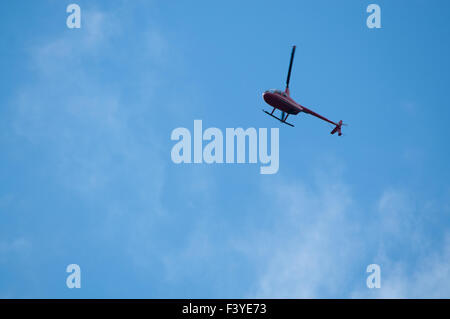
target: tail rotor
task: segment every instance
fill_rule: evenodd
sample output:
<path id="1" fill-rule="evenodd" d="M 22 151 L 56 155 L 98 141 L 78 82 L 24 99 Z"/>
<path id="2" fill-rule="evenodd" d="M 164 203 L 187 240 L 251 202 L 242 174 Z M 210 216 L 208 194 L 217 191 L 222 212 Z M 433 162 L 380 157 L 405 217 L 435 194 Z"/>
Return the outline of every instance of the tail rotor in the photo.
<path id="1" fill-rule="evenodd" d="M 336 125 L 335 128 L 329 133 L 333 135 L 334 134 L 337 132 L 338 134 L 338 136 L 342 136 L 342 129 L 341 131 L 342 126 L 346 126 L 348 125 L 342 122 L 344 121 L 340 120 Z"/>

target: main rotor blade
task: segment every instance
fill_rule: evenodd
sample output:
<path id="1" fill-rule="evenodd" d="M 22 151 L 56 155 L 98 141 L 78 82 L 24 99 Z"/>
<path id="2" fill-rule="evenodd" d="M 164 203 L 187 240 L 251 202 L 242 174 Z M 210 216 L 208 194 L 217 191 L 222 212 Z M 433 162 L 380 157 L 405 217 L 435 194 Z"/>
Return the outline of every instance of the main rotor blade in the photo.
<path id="1" fill-rule="evenodd" d="M 290 61 L 288 73 L 286 83 L 286 88 L 289 88 L 289 85 L 291 72 L 294 56 L 296 48 L 295 44 L 292 49 Z"/>

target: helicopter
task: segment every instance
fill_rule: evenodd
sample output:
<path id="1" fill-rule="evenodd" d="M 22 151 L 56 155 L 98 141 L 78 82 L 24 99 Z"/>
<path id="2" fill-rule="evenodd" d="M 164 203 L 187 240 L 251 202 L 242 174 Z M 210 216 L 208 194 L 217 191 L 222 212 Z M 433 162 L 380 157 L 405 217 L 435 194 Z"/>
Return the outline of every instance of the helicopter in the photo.
<path id="1" fill-rule="evenodd" d="M 342 120 L 336 123 L 305 107 L 296 102 L 291 98 L 289 89 L 289 85 L 292 67 L 293 62 L 296 48 L 295 44 L 292 49 L 286 83 L 286 87 L 284 91 L 278 90 L 266 90 L 263 94 L 263 98 L 266 103 L 273 107 L 273 109 L 270 113 L 263 109 L 265 113 L 275 118 L 281 122 L 294 128 L 294 125 L 290 123 L 286 122 L 289 115 L 296 115 L 301 112 L 312 115 L 329 123 L 335 126 L 333 130 L 329 133 L 333 135 L 337 132 L 339 136 L 343 135 L 341 129 L 344 124 Z M 273 114 L 276 109 L 279 109 L 281 112 L 281 119 Z"/>

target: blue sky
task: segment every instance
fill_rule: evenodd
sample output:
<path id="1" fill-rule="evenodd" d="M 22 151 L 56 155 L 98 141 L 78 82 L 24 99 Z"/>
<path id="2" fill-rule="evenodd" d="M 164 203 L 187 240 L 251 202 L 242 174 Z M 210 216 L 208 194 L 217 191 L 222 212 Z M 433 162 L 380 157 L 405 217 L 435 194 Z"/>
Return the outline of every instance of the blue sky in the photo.
<path id="1" fill-rule="evenodd" d="M 82 9 L 82 29 L 66 28 L 66 7 L 71 1 L 10 1 L 1 12 L 0 148 L 0 298 L 218 298 L 263 297 L 313 298 L 450 297 L 450 201 L 448 137 L 450 57 L 448 13 L 450 5 L 443 1 L 373 1 L 381 6 L 382 29 L 367 29 L 366 22 L 368 1 L 229 1 L 225 2 L 113 1 L 75 1 Z M 180 126 L 193 130 L 193 120 L 202 119 L 204 128 L 280 128 L 280 169 L 276 175 L 259 175 L 259 164 L 225 165 L 175 165 L 170 157 L 172 130 Z M 284 126 L 260 112 L 265 105 L 260 93 L 269 88 L 283 88 L 292 44 L 298 45 L 290 85 L 295 100 L 334 120 L 349 123 L 342 138 L 329 135 L 329 125 L 306 114 L 290 118 L 296 128 Z M 66 265 L 79 264 L 82 272 L 82 289 L 66 288 Z M 375 263 L 381 266 L 381 289 L 366 288 L 366 266 Z"/>

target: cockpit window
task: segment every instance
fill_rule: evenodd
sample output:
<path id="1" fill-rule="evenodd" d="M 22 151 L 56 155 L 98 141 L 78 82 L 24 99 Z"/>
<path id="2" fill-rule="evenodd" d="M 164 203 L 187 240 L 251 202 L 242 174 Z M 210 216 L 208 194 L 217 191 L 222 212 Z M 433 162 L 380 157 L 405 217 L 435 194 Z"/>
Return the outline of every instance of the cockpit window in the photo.
<path id="1" fill-rule="evenodd" d="M 266 92 L 271 93 L 276 93 L 284 96 L 287 97 L 287 94 L 284 92 L 280 90 L 276 89 L 269 89 L 271 90 L 267 90 Z"/>

